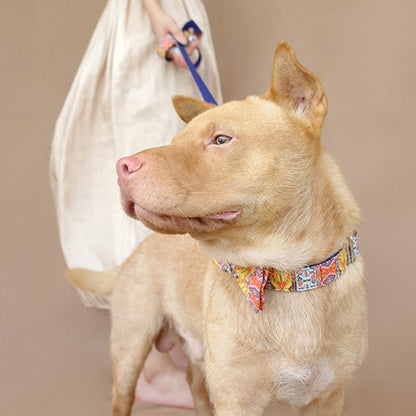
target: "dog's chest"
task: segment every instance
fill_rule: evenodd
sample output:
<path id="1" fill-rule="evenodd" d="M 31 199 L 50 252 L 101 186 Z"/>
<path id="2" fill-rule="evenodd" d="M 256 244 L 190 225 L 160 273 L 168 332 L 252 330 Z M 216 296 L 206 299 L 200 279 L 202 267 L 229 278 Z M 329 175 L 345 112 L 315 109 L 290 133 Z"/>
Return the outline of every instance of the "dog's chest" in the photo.
<path id="1" fill-rule="evenodd" d="M 277 357 L 271 361 L 271 367 L 276 394 L 277 399 L 283 401 L 287 401 L 294 405 L 302 406 L 310 402 L 316 397 L 327 389 L 334 379 L 334 373 L 329 361 L 325 358 L 320 358 L 312 364 L 296 364 L 286 360 L 281 357 Z"/>

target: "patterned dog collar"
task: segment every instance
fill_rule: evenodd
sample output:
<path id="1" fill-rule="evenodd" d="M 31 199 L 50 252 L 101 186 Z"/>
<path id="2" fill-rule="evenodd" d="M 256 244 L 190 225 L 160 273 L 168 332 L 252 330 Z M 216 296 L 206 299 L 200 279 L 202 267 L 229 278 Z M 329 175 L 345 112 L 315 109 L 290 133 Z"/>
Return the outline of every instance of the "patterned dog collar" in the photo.
<path id="1" fill-rule="evenodd" d="M 337 279 L 346 269 L 349 264 L 354 263 L 359 253 L 358 242 L 358 236 L 355 232 L 348 240 L 348 243 L 339 251 L 321 263 L 307 266 L 300 269 L 294 272 L 282 272 L 272 268 L 252 267 L 242 267 L 222 262 L 213 261 L 216 266 L 222 271 L 226 271 L 235 277 L 240 287 L 246 296 L 251 307 L 256 313 L 263 309 L 264 301 L 264 288 L 284 292 L 300 292 L 315 289 L 326 285 Z"/>

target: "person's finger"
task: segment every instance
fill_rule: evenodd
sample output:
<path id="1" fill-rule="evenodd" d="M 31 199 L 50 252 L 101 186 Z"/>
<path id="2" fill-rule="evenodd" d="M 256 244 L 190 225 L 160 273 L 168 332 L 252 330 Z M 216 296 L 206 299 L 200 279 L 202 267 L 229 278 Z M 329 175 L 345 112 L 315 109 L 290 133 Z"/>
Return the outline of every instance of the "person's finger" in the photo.
<path id="1" fill-rule="evenodd" d="M 187 43 L 187 39 L 182 30 L 174 23 L 169 26 L 169 31 L 174 38 L 178 41 L 183 44 L 185 44 Z"/>

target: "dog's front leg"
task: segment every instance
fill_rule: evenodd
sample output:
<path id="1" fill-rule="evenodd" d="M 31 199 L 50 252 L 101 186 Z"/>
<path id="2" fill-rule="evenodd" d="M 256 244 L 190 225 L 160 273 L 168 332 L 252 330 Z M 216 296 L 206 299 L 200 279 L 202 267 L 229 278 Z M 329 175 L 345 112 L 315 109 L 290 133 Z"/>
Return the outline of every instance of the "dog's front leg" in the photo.
<path id="1" fill-rule="evenodd" d="M 327 395 L 324 395 L 315 399 L 310 403 L 300 409 L 299 414 L 302 416 L 341 416 L 343 410 L 344 398 L 345 386 L 342 386 Z"/>
<path id="2" fill-rule="evenodd" d="M 263 415 L 265 409 L 272 399 L 274 393 L 273 380 L 268 358 L 265 353 L 261 353 L 247 349 L 233 340 L 232 334 L 227 333 L 218 327 L 218 330 L 211 331 L 206 355 L 206 371 L 208 387 L 212 398 L 217 416 L 258 416 Z"/>
<path id="3" fill-rule="evenodd" d="M 253 357 L 251 362 L 254 366 L 241 365 L 236 362 L 231 365 L 210 363 L 207 367 L 207 374 L 209 388 L 214 404 L 216 416 L 259 416 L 263 415 L 265 409 L 272 399 L 273 392 L 271 390 L 272 383 L 267 374 L 265 374 L 261 364 L 258 369 L 254 367 L 257 357 Z"/>

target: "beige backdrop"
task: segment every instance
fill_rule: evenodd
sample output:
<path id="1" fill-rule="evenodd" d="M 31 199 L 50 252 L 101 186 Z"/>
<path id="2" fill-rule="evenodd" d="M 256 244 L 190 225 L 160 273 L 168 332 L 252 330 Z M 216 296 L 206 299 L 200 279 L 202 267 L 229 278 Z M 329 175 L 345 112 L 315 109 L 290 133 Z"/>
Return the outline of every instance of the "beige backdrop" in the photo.
<path id="1" fill-rule="evenodd" d="M 367 265 L 370 319 L 370 353 L 364 366 L 357 374 L 348 391 L 345 415 L 416 415 L 415 376 L 415 266 L 415 171 L 416 140 L 414 131 L 416 86 L 416 8 L 414 0 L 242 0 L 236 1 L 206 0 L 215 42 L 225 100 L 265 91 L 269 80 L 273 52 L 278 41 L 284 39 L 290 42 L 304 65 L 320 76 L 328 96 L 329 112 L 323 135 L 324 144 L 337 158 L 365 213 L 365 220 L 360 228 L 361 246 Z M 85 309 L 63 277 L 64 263 L 60 250 L 48 178 L 48 159 L 54 123 L 93 29 L 104 6 L 105 0 L 0 0 L 0 104 L 1 206 L 0 365 L 0 414 L 9 416 L 34 415 L 89 416 L 109 414 L 111 381 L 108 354 L 109 321 L 106 312 Z M 192 415 L 185 411 L 167 411 L 146 407 L 142 415 Z"/>

